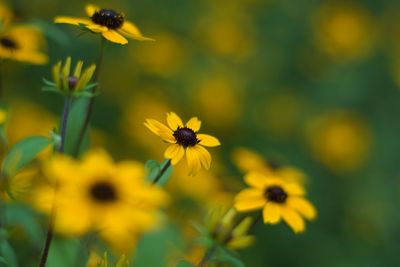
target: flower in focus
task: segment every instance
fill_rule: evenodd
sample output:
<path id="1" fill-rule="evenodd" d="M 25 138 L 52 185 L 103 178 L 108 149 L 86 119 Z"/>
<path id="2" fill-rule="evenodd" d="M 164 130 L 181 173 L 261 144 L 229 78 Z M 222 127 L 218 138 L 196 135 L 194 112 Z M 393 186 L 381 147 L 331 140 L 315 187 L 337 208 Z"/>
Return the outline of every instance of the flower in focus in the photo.
<path id="1" fill-rule="evenodd" d="M 235 198 L 235 203 L 234 205 L 237 211 L 244 212 L 261 209 L 263 210 L 263 220 L 265 224 L 278 224 L 282 219 L 292 228 L 295 233 L 302 233 L 305 229 L 305 225 L 303 217 L 309 220 L 316 218 L 316 211 L 313 205 L 308 200 L 304 198 L 305 192 L 303 188 L 300 184 L 286 182 L 278 176 L 269 176 L 259 173 L 254 172 L 246 175 L 245 178 L 245 182 L 253 188 L 251 188 L 242 190 Z"/>
<path id="2" fill-rule="evenodd" d="M 153 39 L 143 36 L 139 29 L 132 23 L 126 20 L 123 14 L 119 12 L 109 9 L 101 8 L 94 5 L 86 5 L 85 11 L 89 18 L 79 18 L 71 17 L 59 16 L 54 19 L 55 23 L 61 23 L 70 24 L 83 27 L 89 30 L 94 33 L 99 33 L 106 39 L 111 42 L 117 43 L 123 45 L 128 43 L 128 41 L 124 36 L 137 40 L 144 41 L 153 40 Z"/>
<path id="3" fill-rule="evenodd" d="M 41 185 L 35 192 L 34 203 L 39 210 L 50 213 L 53 202 L 56 211 L 55 218 L 55 230 L 61 234 L 70 235 L 81 235 L 91 231 L 96 232 L 114 248 L 120 251 L 130 250 L 140 235 L 153 229 L 158 225 L 160 219 L 158 209 L 166 204 L 168 199 L 165 193 L 160 189 L 147 184 L 144 179 L 144 168 L 142 164 L 130 161 L 116 163 L 103 151 L 99 150 L 89 152 L 80 163 L 64 155 L 57 155 L 45 162 L 44 171 L 52 186 Z M 53 189 L 57 183 L 57 189 Z"/>
<path id="4" fill-rule="evenodd" d="M 11 59 L 15 60 L 29 63 L 34 64 L 46 64 L 48 61 L 48 56 L 41 51 L 45 44 L 45 40 L 40 30 L 34 27 L 30 26 L 16 26 L 10 28 L 6 31 L 0 35 L 0 58 Z"/>
<path id="5" fill-rule="evenodd" d="M 262 173 L 266 175 L 271 175 L 275 174 L 283 179 L 288 182 L 292 182 L 303 183 L 306 181 L 306 175 L 300 170 L 291 166 L 283 165 L 276 161 L 272 159 L 266 159 L 261 155 L 254 151 L 246 148 L 238 148 L 233 151 L 232 155 L 233 161 L 243 173 L 256 172 Z"/>
<path id="6" fill-rule="evenodd" d="M 95 85 L 95 83 L 89 84 L 92 78 L 96 68 L 96 65 L 92 64 L 86 69 L 82 73 L 83 61 L 78 61 L 72 74 L 71 71 L 71 57 L 68 57 L 63 66 L 61 61 L 52 67 L 53 82 L 45 80 L 45 83 L 49 86 L 43 89 L 53 91 L 59 92 L 60 91 L 68 95 L 77 95 L 86 94 L 90 95 L 90 92 L 86 92 Z"/>
<path id="7" fill-rule="evenodd" d="M 210 169 L 211 159 L 211 154 L 202 146 L 213 147 L 221 145 L 218 139 L 210 135 L 197 133 L 199 132 L 201 126 L 201 122 L 197 117 L 193 117 L 184 125 L 181 119 L 173 112 L 167 113 L 167 120 L 168 126 L 165 125 L 153 119 L 147 119 L 144 125 L 154 133 L 170 144 L 164 153 L 164 157 L 171 160 L 171 164 L 175 165 L 186 155 L 190 175 L 194 175 L 200 171 L 202 165 L 206 169 Z"/>

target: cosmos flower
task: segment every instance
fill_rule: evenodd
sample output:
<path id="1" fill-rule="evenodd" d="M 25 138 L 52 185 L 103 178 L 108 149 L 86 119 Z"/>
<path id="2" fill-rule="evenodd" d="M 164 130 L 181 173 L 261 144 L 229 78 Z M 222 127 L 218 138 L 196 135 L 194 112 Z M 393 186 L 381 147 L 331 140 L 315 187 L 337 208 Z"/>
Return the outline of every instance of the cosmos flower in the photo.
<path id="1" fill-rule="evenodd" d="M 92 32 L 101 34 L 104 38 L 111 42 L 117 43 L 123 45 L 128 43 L 128 41 L 124 36 L 137 40 L 144 41 L 153 40 L 153 39 L 143 36 L 139 29 L 131 22 L 127 21 L 122 13 L 116 11 L 111 9 L 101 8 L 94 5 L 88 4 L 85 9 L 88 18 L 80 18 L 61 16 L 56 17 L 54 21 L 56 23 L 61 23 L 70 24 L 86 28 Z"/>
<path id="2" fill-rule="evenodd" d="M 210 169 L 211 159 L 211 154 L 202 146 L 213 147 L 221 145 L 218 139 L 210 135 L 197 133 L 199 132 L 201 126 L 201 122 L 197 117 L 193 117 L 184 125 L 180 117 L 173 112 L 167 113 L 167 120 L 168 126 L 165 125 L 153 119 L 147 119 L 144 125 L 154 133 L 170 144 L 164 153 L 164 157 L 171 160 L 171 164 L 175 165 L 186 155 L 190 175 L 194 175 L 200 171 L 202 165 L 206 169 Z"/>
<path id="3" fill-rule="evenodd" d="M 160 188 L 154 187 L 145 182 L 143 164 L 136 162 L 128 161 L 115 164 L 106 152 L 99 150 L 94 150 L 85 155 L 81 162 L 72 159 L 64 155 L 56 155 L 44 164 L 44 172 L 47 178 L 53 186 L 42 186 L 37 189 L 34 195 L 34 203 L 38 209 L 47 213 L 51 212 L 51 204 L 54 203 L 55 211 L 55 230 L 59 233 L 73 236 L 80 235 L 90 232 L 95 232 L 113 247 L 119 250 L 125 250 L 132 246 L 140 235 L 153 229 L 158 225 L 160 217 L 158 209 L 168 203 L 167 195 Z"/>
<path id="4" fill-rule="evenodd" d="M 290 183 L 277 176 L 267 176 L 264 174 L 252 172 L 245 176 L 245 182 L 253 188 L 242 190 L 235 198 L 235 203 L 234 205 L 237 211 L 244 212 L 261 209 L 263 210 L 263 220 L 265 224 L 278 224 L 282 219 L 292 228 L 295 233 L 302 233 L 305 229 L 305 225 L 303 217 L 309 220 L 316 218 L 316 211 L 313 205 L 308 200 L 304 198 L 305 192 L 302 186 L 297 183 Z"/>
<path id="5" fill-rule="evenodd" d="M 16 26 L 10 28 L 5 32 L 0 34 L 0 58 L 10 59 L 29 63 L 34 64 L 46 64 L 48 60 L 48 56 L 42 52 L 42 49 L 45 45 L 45 40 L 41 32 L 37 28 L 30 26 Z"/>

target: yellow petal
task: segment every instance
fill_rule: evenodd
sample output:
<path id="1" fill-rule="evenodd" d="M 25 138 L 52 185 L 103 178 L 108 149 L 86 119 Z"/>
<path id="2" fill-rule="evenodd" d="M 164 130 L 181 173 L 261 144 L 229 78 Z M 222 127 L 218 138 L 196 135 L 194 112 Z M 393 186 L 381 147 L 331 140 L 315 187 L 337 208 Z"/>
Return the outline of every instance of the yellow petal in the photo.
<path id="1" fill-rule="evenodd" d="M 57 85 L 57 87 L 60 87 L 61 83 L 60 76 L 62 62 L 60 61 L 58 61 L 57 64 L 54 65 L 52 69 L 53 80 Z"/>
<path id="2" fill-rule="evenodd" d="M 171 113 L 167 113 L 167 122 L 169 126 L 172 130 L 174 130 L 178 129 L 178 127 L 182 128 L 183 126 L 183 125 L 182 121 L 178 115 L 173 112 L 169 112 Z"/>
<path id="3" fill-rule="evenodd" d="M 83 64 L 83 61 L 79 60 L 81 61 L 78 61 L 75 67 L 73 76 L 77 78 L 79 78 L 80 77 Z"/>
<path id="4" fill-rule="evenodd" d="M 80 90 L 84 89 L 86 86 L 90 81 L 91 80 L 96 68 L 96 65 L 93 64 L 85 70 L 79 80 L 76 86 L 75 90 L 79 91 Z M 76 76 L 74 77 L 78 77 L 80 76 Z"/>
<path id="5" fill-rule="evenodd" d="M 69 88 L 68 78 L 69 78 L 71 62 L 71 57 L 68 57 L 66 60 L 62 69 L 62 74 L 63 88 L 65 89 Z"/>
<path id="6" fill-rule="evenodd" d="M 126 20 L 119 31 L 123 34 L 133 39 L 135 39 L 141 41 L 154 41 L 154 39 L 143 36 L 139 29 L 138 30 L 137 26 L 130 22 L 127 21 Z"/>
<path id="7" fill-rule="evenodd" d="M 235 197 L 235 202 L 242 200 L 251 200 L 255 198 L 257 199 L 261 198 L 265 199 L 263 195 L 264 192 L 261 190 L 250 188 L 240 191 Z"/>
<path id="8" fill-rule="evenodd" d="M 282 216 L 285 221 L 292 229 L 295 233 L 300 233 L 304 231 L 305 229 L 305 224 L 303 219 L 297 212 L 290 208 L 286 207 L 281 209 L 282 215 Z"/>
<path id="9" fill-rule="evenodd" d="M 145 126 L 151 130 L 154 133 L 158 135 L 160 135 L 160 132 L 165 132 L 170 133 L 171 137 L 173 133 L 171 129 L 168 128 L 168 127 L 161 123 L 153 119 L 147 119 L 145 123 Z"/>
<path id="10" fill-rule="evenodd" d="M 204 134 L 197 134 L 197 138 L 201 141 L 198 143 L 204 146 L 211 147 L 219 146 L 220 144 L 219 140 L 216 138 L 210 135 Z"/>
<path id="11" fill-rule="evenodd" d="M 118 31 L 113 30 L 109 30 L 102 33 L 103 37 L 111 42 L 117 43 L 123 45 L 124 45 L 128 43 L 127 39 L 117 32 Z"/>
<path id="12" fill-rule="evenodd" d="M 198 157 L 199 157 L 201 163 L 206 170 L 207 170 L 210 168 L 211 162 L 211 156 L 209 152 L 203 147 L 199 145 L 197 145 L 193 147 L 196 151 L 198 153 Z"/>
<path id="13" fill-rule="evenodd" d="M 95 12 L 101 9 L 97 6 L 92 4 L 87 4 L 85 7 L 86 14 L 90 17 L 92 17 Z"/>
<path id="14" fill-rule="evenodd" d="M 255 241 L 255 237 L 253 236 L 241 236 L 233 238 L 228 244 L 227 244 L 229 248 L 234 249 L 241 249 L 246 248 L 252 245 Z"/>
<path id="15" fill-rule="evenodd" d="M 303 196 L 305 194 L 305 190 L 304 189 L 300 184 L 294 183 L 286 183 L 288 184 L 284 184 L 284 189 L 289 195 L 296 196 Z"/>
<path id="16" fill-rule="evenodd" d="M 106 27 L 101 25 L 93 24 L 88 25 L 84 26 L 91 31 L 95 33 L 103 33 L 108 31 L 110 30 Z"/>
<path id="17" fill-rule="evenodd" d="M 59 16 L 54 19 L 55 24 L 56 23 L 59 23 L 70 24 L 78 26 L 80 24 L 89 25 L 94 23 L 89 19 L 83 18 L 68 17 L 64 16 Z"/>
<path id="18" fill-rule="evenodd" d="M 187 122 L 186 127 L 187 127 L 191 129 L 195 132 L 198 132 L 200 129 L 201 125 L 201 121 L 196 117 L 193 117 Z"/>
<path id="19" fill-rule="evenodd" d="M 310 220 L 315 219 L 317 213 L 315 207 L 307 200 L 303 198 L 299 197 L 289 197 L 287 200 L 287 205 L 291 207 L 301 214 L 301 215 Z"/>
<path id="20" fill-rule="evenodd" d="M 265 188 L 266 180 L 265 176 L 264 176 L 261 174 L 254 172 L 252 172 L 245 175 L 244 179 L 247 184 L 253 187 L 261 189 Z"/>
<path id="21" fill-rule="evenodd" d="M 281 219 L 280 205 L 274 203 L 268 202 L 265 206 L 263 210 L 263 219 L 264 223 L 268 223 L 275 224 L 279 222 Z"/>
<path id="22" fill-rule="evenodd" d="M 197 154 L 196 150 L 191 147 L 188 147 L 186 150 L 186 156 L 187 162 L 189 169 L 189 175 L 191 175 L 193 176 L 198 173 L 201 167 L 200 159 L 199 158 Z"/>
<path id="23" fill-rule="evenodd" d="M 164 154 L 164 157 L 168 159 L 171 159 L 171 163 L 174 165 L 178 163 L 182 158 L 184 155 L 185 150 L 184 149 L 183 147 L 177 144 L 171 144 L 166 150 Z"/>
<path id="24" fill-rule="evenodd" d="M 241 200 L 235 203 L 234 206 L 236 210 L 240 212 L 247 211 L 251 211 L 255 210 L 260 209 L 266 204 L 266 202 L 264 198 L 261 197 L 256 199 L 256 198 L 249 200 Z"/>

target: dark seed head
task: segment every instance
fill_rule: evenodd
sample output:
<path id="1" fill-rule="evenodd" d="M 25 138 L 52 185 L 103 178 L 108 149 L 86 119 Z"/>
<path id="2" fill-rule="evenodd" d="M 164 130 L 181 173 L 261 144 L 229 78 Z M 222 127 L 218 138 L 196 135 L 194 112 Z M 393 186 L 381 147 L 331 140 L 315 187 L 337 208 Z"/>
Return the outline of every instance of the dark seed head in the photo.
<path id="1" fill-rule="evenodd" d="M 17 43 L 13 40 L 9 38 L 5 37 L 1 37 L 3 38 L 0 38 L 0 42 L 1 46 L 2 46 L 9 49 L 14 49 L 18 48 L 18 47 Z"/>
<path id="2" fill-rule="evenodd" d="M 123 24 L 124 22 L 124 18 L 123 14 L 122 14 L 110 9 L 102 9 L 98 11 L 97 11 L 93 14 L 91 18 L 94 23 L 107 27 L 109 29 L 116 29 L 120 28 Z"/>
<path id="3" fill-rule="evenodd" d="M 197 135 L 196 134 L 192 129 L 185 127 L 182 128 L 178 127 L 178 129 L 174 131 L 173 135 L 177 141 L 177 144 L 181 145 L 184 147 L 194 146 L 200 142 L 201 141 L 197 139 Z"/>
<path id="4" fill-rule="evenodd" d="M 69 76 L 68 79 L 69 90 L 70 88 L 71 90 L 75 89 L 76 86 L 79 80 L 80 79 L 74 76 Z"/>
<path id="5" fill-rule="evenodd" d="M 279 203 L 284 203 L 286 200 L 288 196 L 286 192 L 279 186 L 269 186 L 265 191 L 264 195 L 268 201 Z"/>
<path id="6" fill-rule="evenodd" d="M 94 184 L 90 189 L 90 194 L 93 199 L 97 202 L 105 203 L 109 202 L 113 202 L 118 199 L 117 198 L 117 193 L 113 185 L 105 181 L 101 182 L 99 182 Z"/>

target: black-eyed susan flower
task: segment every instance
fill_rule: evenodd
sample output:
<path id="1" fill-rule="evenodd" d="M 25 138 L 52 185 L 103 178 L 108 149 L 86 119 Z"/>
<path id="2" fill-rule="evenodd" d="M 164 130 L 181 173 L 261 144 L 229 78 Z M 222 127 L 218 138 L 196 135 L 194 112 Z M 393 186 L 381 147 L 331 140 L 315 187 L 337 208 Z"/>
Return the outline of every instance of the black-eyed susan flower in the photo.
<path id="1" fill-rule="evenodd" d="M 45 87 L 44 90 L 60 92 L 67 95 L 78 96 L 83 95 L 90 96 L 93 94 L 88 91 L 96 85 L 95 83 L 90 83 L 96 68 L 96 65 L 93 64 L 84 70 L 82 70 L 83 66 L 83 61 L 80 60 L 77 62 L 73 72 L 71 72 L 71 57 L 68 57 L 65 61 L 64 66 L 61 60 L 53 66 L 52 70 L 53 82 L 45 80 L 45 82 L 48 87 Z"/>
<path id="2" fill-rule="evenodd" d="M 213 147 L 221 145 L 218 139 L 210 135 L 198 133 L 201 126 L 201 122 L 197 117 L 193 117 L 184 125 L 180 117 L 173 112 L 167 113 L 167 126 L 153 119 L 146 119 L 145 126 L 157 135 L 170 144 L 164 153 L 164 157 L 171 160 L 172 165 L 176 164 L 186 155 L 186 157 L 189 169 L 189 174 L 194 175 L 200 170 L 202 165 L 206 169 L 210 169 L 211 159 L 211 154 L 203 147 Z"/>
<path id="3" fill-rule="evenodd" d="M 26 62 L 33 64 L 45 64 L 48 60 L 48 56 L 42 51 L 45 46 L 45 40 L 40 30 L 34 27 L 30 26 L 16 26 L 9 29 L 0 35 L 0 58 L 11 59 L 19 61 Z"/>
<path id="4" fill-rule="evenodd" d="M 275 176 L 267 176 L 264 174 L 252 172 L 245 176 L 245 182 L 253 188 L 242 190 L 235 198 L 235 208 L 240 212 L 252 211 L 253 210 L 262 209 L 263 219 L 264 223 L 269 224 L 278 224 L 282 219 L 292 228 L 295 233 L 302 233 L 305 229 L 304 218 L 311 220 L 316 217 L 316 211 L 313 205 L 304 197 L 305 191 L 301 185 L 297 183 L 290 183 L 285 181 L 279 177 Z"/>
<path id="5" fill-rule="evenodd" d="M 90 5 L 86 5 L 86 13 L 89 18 L 77 18 L 73 17 L 59 16 L 54 19 L 55 23 L 61 23 L 70 24 L 83 27 L 87 29 L 92 32 L 101 34 L 104 38 L 111 42 L 117 43 L 123 45 L 128 43 L 128 41 L 124 36 L 128 37 L 133 39 L 142 41 L 153 40 L 153 39 L 143 36 L 139 29 L 133 23 L 126 20 L 123 13 L 110 9 L 97 7 L 97 6 L 88 4 Z"/>
<path id="6" fill-rule="evenodd" d="M 149 185 L 144 178 L 144 167 L 141 163 L 130 161 L 115 163 L 105 151 L 98 150 L 90 152 L 84 156 L 81 163 L 63 155 L 56 155 L 44 164 L 44 172 L 46 176 L 54 186 L 41 186 L 36 191 L 34 199 L 37 208 L 45 212 L 50 213 L 52 203 L 54 203 L 55 213 L 55 230 L 61 234 L 70 235 L 80 235 L 90 232 L 96 232 L 115 249 L 123 251 L 129 250 L 141 233 L 154 229 L 160 221 L 159 208 L 167 204 L 168 199 L 166 194 L 159 188 Z"/>

